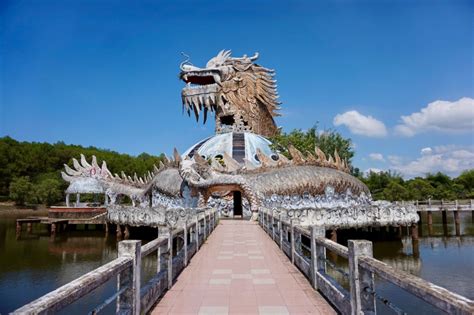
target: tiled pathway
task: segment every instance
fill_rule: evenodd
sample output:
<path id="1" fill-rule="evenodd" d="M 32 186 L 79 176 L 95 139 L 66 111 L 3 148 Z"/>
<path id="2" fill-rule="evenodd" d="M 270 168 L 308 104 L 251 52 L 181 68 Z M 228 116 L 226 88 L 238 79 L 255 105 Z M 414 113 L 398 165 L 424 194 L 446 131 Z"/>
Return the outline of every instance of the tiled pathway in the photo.
<path id="1" fill-rule="evenodd" d="M 269 238 L 256 222 L 235 220 L 222 220 L 202 248 L 192 259 L 189 265 L 184 270 L 171 290 L 167 292 L 151 314 L 273 314 L 336 314 L 329 304 L 314 290 L 306 279 L 280 250 L 276 244 Z"/>

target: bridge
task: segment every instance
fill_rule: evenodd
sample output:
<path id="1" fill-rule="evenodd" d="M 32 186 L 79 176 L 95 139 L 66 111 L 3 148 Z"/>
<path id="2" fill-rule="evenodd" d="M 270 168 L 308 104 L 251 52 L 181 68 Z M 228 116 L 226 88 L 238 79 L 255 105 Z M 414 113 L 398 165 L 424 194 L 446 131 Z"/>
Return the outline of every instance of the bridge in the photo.
<path id="1" fill-rule="evenodd" d="M 144 314 L 174 314 L 178 313 L 205 314 L 329 314 L 338 312 L 344 314 L 377 314 L 376 301 L 380 300 L 397 314 L 403 314 L 402 310 L 378 293 L 374 284 L 375 275 L 449 314 L 474 314 L 474 301 L 407 273 L 396 269 L 372 257 L 372 243 L 364 240 L 350 240 L 347 248 L 326 238 L 324 228 L 316 227 L 305 228 L 297 225 L 297 220 L 287 220 L 282 216 L 262 209 L 259 214 L 259 222 L 236 220 L 219 220 L 219 213 L 214 210 L 199 213 L 195 218 L 179 227 L 161 229 L 159 237 L 141 247 L 141 241 L 127 240 L 118 243 L 118 257 L 106 264 L 16 310 L 13 314 L 47 314 L 56 312 L 85 296 L 111 279 L 117 279 L 117 291 L 100 305 L 92 306 L 90 314 L 97 314 L 110 304 L 115 304 L 116 313 Z M 157 272 L 148 282 L 142 282 L 141 261 L 156 252 Z M 348 259 L 347 267 L 336 266 L 330 258 L 333 254 Z M 328 269 L 332 269 L 341 274 L 344 281 L 338 281 Z"/>

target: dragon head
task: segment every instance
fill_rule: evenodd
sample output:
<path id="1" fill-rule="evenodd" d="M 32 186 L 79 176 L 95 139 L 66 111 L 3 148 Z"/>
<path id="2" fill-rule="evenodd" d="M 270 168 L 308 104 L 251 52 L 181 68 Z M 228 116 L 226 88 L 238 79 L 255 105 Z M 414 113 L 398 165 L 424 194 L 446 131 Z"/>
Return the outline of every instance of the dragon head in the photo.
<path id="1" fill-rule="evenodd" d="M 183 106 L 189 115 L 193 111 L 198 121 L 201 112 L 206 123 L 208 111 L 216 113 L 216 133 L 233 131 L 238 132 L 248 131 L 265 136 L 272 136 L 278 131 L 273 117 L 278 115 L 276 111 L 280 109 L 276 87 L 276 82 L 273 78 L 275 71 L 263 67 L 253 62 L 258 58 L 258 53 L 250 57 L 245 55 L 240 58 L 231 57 L 231 50 L 222 50 L 217 56 L 209 60 L 205 68 L 196 67 L 189 62 L 189 58 L 180 65 L 180 78 L 187 84 L 182 91 L 182 98 Z"/>

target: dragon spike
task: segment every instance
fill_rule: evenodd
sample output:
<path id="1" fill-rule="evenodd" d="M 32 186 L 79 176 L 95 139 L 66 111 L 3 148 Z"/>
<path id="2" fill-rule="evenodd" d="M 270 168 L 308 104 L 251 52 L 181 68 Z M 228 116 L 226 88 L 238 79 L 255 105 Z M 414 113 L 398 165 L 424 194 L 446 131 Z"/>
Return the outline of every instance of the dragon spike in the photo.
<path id="1" fill-rule="evenodd" d="M 64 164 L 65 172 L 66 170 L 67 175 L 74 176 L 80 176 L 82 172 L 76 171 L 72 169 L 66 164 Z"/>
<path id="2" fill-rule="evenodd" d="M 139 182 L 139 179 L 136 173 L 134 173 L 133 180 L 134 184 L 135 183 Z"/>
<path id="3" fill-rule="evenodd" d="M 253 163 L 248 160 L 249 159 L 244 158 L 244 166 L 246 170 L 250 171 L 256 169 L 256 167 Z"/>
<path id="4" fill-rule="evenodd" d="M 81 165 L 85 168 L 90 168 L 91 166 L 87 161 L 84 155 L 85 154 L 82 154 L 80 155 L 81 159 Z"/>
<path id="5" fill-rule="evenodd" d="M 164 156 L 162 163 L 166 166 L 170 164 L 170 162 L 169 158 L 165 155 Z"/>
<path id="6" fill-rule="evenodd" d="M 105 160 L 101 162 L 103 163 L 102 164 L 101 168 L 102 174 L 105 174 L 110 177 L 113 177 L 111 172 L 108 170 L 107 165 Z"/>
<path id="7" fill-rule="evenodd" d="M 211 167 L 216 170 L 220 172 L 226 171 L 225 170 L 225 169 L 216 159 L 212 159 L 211 162 Z"/>
<path id="8" fill-rule="evenodd" d="M 97 162 L 97 159 L 95 155 L 92 155 L 92 166 L 97 169 L 98 169 L 100 168 Z"/>
<path id="9" fill-rule="evenodd" d="M 68 175 L 65 173 L 61 171 L 61 175 L 62 177 L 65 181 L 70 182 L 73 180 L 73 177 Z"/>
<path id="10" fill-rule="evenodd" d="M 123 180 L 127 181 L 127 175 L 123 172 L 125 171 L 121 171 L 121 176 Z"/>
<path id="11" fill-rule="evenodd" d="M 318 160 L 317 159 L 312 153 L 308 151 L 307 153 L 307 157 L 306 159 L 308 164 L 312 165 L 316 165 L 318 164 Z"/>
<path id="12" fill-rule="evenodd" d="M 175 148 L 174 147 L 173 154 L 175 162 L 179 164 L 181 161 L 182 160 L 180 155 L 177 149 Z"/>
<path id="13" fill-rule="evenodd" d="M 159 171 L 159 169 L 154 163 L 153 168 L 153 174 L 157 174 Z M 160 162 L 161 164 L 161 161 Z"/>
<path id="14" fill-rule="evenodd" d="M 226 170 L 230 172 L 233 172 L 241 168 L 240 164 L 232 157 L 226 152 L 224 152 L 223 157 L 224 162 L 226 166 Z"/>
<path id="15" fill-rule="evenodd" d="M 289 152 L 292 158 L 293 163 L 296 165 L 300 165 L 305 164 L 305 160 L 303 154 L 297 149 L 292 145 L 290 144 L 288 147 Z"/>
<path id="16" fill-rule="evenodd" d="M 194 154 L 194 158 L 195 162 L 201 165 L 207 165 L 207 161 L 199 154 L 196 152 L 198 154 Z"/>
<path id="17" fill-rule="evenodd" d="M 276 163 L 270 158 L 266 155 L 258 148 L 257 147 L 256 154 L 261 164 L 261 167 L 265 168 L 266 167 L 271 167 L 275 165 Z"/>
<path id="18" fill-rule="evenodd" d="M 134 183 L 134 182 L 131 176 L 127 176 L 127 179 L 129 183 Z"/>
<path id="19" fill-rule="evenodd" d="M 332 156 L 330 154 L 329 157 L 327 161 L 328 162 L 328 166 L 332 168 L 334 168 L 335 164 Z"/>
<path id="20" fill-rule="evenodd" d="M 139 178 L 139 183 L 143 185 L 145 184 L 144 179 L 143 181 L 142 177 Z"/>
<path id="21" fill-rule="evenodd" d="M 326 161 L 326 156 L 325 154 L 319 147 L 315 146 L 315 152 L 318 158 L 320 163 L 324 164 Z"/>
<path id="22" fill-rule="evenodd" d="M 83 169 L 83 168 L 80 164 L 77 159 L 73 158 L 72 161 L 73 159 L 73 164 L 75 169 L 78 171 L 82 171 Z"/>
<path id="23" fill-rule="evenodd" d="M 163 161 L 160 161 L 159 164 L 159 171 L 165 168 L 165 165 Z"/>
<path id="24" fill-rule="evenodd" d="M 121 180 L 120 176 L 116 173 L 114 173 L 114 179 L 119 180 Z"/>
<path id="25" fill-rule="evenodd" d="M 343 169 L 343 165 L 340 157 L 337 151 L 337 150 L 336 148 L 334 152 L 335 164 L 338 170 L 342 170 Z"/>
<path id="26" fill-rule="evenodd" d="M 279 157 L 278 162 L 278 166 L 282 166 L 291 164 L 291 161 L 285 156 L 279 153 L 278 154 Z"/>

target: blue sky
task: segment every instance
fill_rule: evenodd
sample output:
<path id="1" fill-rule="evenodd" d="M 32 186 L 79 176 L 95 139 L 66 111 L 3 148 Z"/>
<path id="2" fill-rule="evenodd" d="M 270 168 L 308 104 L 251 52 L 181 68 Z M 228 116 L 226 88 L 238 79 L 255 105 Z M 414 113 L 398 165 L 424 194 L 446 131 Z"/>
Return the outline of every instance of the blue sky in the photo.
<path id="1" fill-rule="evenodd" d="M 195 65 L 202 66 L 221 49 L 232 49 L 234 57 L 259 51 L 259 63 L 276 71 L 283 116 L 276 121 L 286 132 L 296 128 L 308 128 L 318 123 L 321 128 L 334 128 L 354 141 L 356 148 L 354 164 L 362 169 L 394 169 L 409 177 L 439 170 L 455 175 L 467 168 L 474 168 L 474 97 L 473 34 L 474 4 L 469 1 L 326 1 L 288 2 L 266 1 L 252 2 L 238 1 L 50 1 L 3 1 L 0 5 L 0 136 L 7 135 L 19 140 L 57 142 L 97 146 L 131 154 L 171 152 L 174 146 L 181 152 L 215 131 L 212 119 L 205 126 L 182 114 L 180 92 L 183 84 L 178 77 L 181 50 L 188 53 Z"/>

